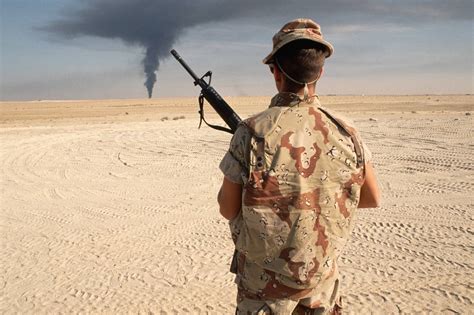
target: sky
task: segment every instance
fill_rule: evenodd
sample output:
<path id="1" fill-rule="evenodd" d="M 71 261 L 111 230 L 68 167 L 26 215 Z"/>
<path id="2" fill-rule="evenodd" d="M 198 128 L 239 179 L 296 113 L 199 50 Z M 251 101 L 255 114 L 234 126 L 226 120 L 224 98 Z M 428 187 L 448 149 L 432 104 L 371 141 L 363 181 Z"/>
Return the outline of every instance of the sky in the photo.
<path id="1" fill-rule="evenodd" d="M 199 92 L 186 72 L 168 52 L 172 48 L 176 49 L 198 75 L 212 69 L 214 87 L 224 96 L 272 95 L 276 91 L 268 67 L 262 64 L 262 59 L 272 50 L 271 38 L 286 22 L 299 17 L 311 18 L 321 25 L 324 36 L 335 48 L 334 54 L 326 60 L 324 77 L 318 82 L 318 94 L 473 94 L 473 1 L 453 0 L 396 0 L 334 0 L 330 1 L 308 0 L 263 0 L 257 1 L 197 0 L 0 0 L 0 45 L 0 100 L 79 99 L 120 99 L 149 97 L 144 82 L 154 85 L 153 98 L 197 96 Z"/>

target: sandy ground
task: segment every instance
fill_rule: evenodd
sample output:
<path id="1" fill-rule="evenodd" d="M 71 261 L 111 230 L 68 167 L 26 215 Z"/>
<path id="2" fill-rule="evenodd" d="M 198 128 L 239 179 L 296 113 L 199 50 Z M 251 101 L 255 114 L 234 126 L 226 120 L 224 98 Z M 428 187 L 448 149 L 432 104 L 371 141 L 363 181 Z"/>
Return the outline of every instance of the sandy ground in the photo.
<path id="1" fill-rule="evenodd" d="M 230 135 L 205 128 L 197 130 L 198 119 L 196 99 L 163 99 L 159 100 L 43 101 L 16 103 L 0 103 L 0 176 L 1 200 L 0 313 L 88 313 L 233 314 L 235 291 L 232 276 L 228 271 L 232 246 L 225 221 L 219 217 L 215 200 L 222 178 L 217 166 L 226 149 Z M 383 193 L 382 208 L 359 210 L 357 226 L 341 260 L 346 311 L 351 314 L 416 314 L 421 313 L 452 314 L 473 312 L 474 288 L 473 218 L 474 164 L 473 124 L 474 96 L 326 96 L 321 99 L 326 106 L 353 117 L 371 150 Z M 228 98 L 229 102 L 243 118 L 266 107 L 269 97 L 251 98 Z M 209 120 L 219 123 L 218 117 L 208 108 Z"/>

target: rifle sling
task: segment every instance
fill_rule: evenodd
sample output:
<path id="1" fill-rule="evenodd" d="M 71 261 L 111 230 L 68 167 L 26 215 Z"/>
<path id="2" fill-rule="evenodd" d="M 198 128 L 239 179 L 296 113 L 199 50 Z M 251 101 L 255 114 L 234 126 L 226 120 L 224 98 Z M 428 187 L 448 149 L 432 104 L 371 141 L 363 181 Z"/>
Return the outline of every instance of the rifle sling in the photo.
<path id="1" fill-rule="evenodd" d="M 204 95 L 201 93 L 198 100 L 199 100 L 199 108 L 200 120 L 199 124 L 198 129 L 201 127 L 203 120 L 205 124 L 210 127 L 217 130 L 227 132 L 231 134 L 233 134 L 233 132 L 231 129 L 227 128 L 217 125 L 209 124 L 206 120 L 204 116 Z"/>

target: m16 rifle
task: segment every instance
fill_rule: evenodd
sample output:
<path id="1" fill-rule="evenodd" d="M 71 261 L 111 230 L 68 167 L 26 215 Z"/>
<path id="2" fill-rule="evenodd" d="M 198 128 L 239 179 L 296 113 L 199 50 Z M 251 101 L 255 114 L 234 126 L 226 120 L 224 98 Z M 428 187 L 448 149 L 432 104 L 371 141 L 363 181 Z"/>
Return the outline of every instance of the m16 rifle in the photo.
<path id="1" fill-rule="evenodd" d="M 201 92 L 198 99 L 199 101 L 199 112 L 200 116 L 199 129 L 203 121 L 210 127 L 217 130 L 228 132 L 232 134 L 235 132 L 239 124 L 242 120 L 237 114 L 226 102 L 211 85 L 212 72 L 208 70 L 200 79 L 180 56 L 177 51 L 173 49 L 171 53 L 176 59 L 181 64 L 194 80 L 194 84 L 195 86 L 199 85 L 201 88 Z M 221 126 L 209 124 L 204 117 L 204 99 L 209 103 L 230 128 L 226 128 Z M 208 77 L 208 81 L 204 80 Z"/>

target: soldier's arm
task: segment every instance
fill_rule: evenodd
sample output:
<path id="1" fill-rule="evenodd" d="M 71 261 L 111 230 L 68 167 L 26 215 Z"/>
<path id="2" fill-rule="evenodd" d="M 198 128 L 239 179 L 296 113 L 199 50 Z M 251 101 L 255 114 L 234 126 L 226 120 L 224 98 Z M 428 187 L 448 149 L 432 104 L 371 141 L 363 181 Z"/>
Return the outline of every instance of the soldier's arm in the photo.
<path id="1" fill-rule="evenodd" d="M 242 190 L 242 185 L 235 183 L 224 177 L 222 185 L 217 198 L 219 204 L 220 210 L 221 215 L 228 220 L 231 220 L 236 217 L 239 212 L 241 208 Z"/>
<path id="2" fill-rule="evenodd" d="M 360 199 L 358 206 L 358 208 L 375 208 L 380 206 L 380 192 L 375 174 L 375 172 L 371 163 L 367 162 L 365 166 L 365 174 L 366 172 L 365 180 L 361 188 Z"/>

